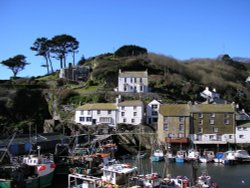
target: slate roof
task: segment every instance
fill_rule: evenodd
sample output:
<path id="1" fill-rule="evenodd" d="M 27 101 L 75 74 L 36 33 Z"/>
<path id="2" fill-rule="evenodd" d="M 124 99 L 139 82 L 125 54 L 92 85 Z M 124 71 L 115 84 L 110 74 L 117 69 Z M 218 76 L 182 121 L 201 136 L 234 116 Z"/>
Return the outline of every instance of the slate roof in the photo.
<path id="1" fill-rule="evenodd" d="M 115 103 L 95 103 L 93 104 L 86 104 L 77 108 L 76 110 L 116 110 L 117 108 Z"/>
<path id="2" fill-rule="evenodd" d="M 125 71 L 123 72 L 119 72 L 119 77 L 123 78 L 127 77 L 138 78 L 147 78 L 148 76 L 147 71 Z"/>
<path id="3" fill-rule="evenodd" d="M 160 105 L 159 112 L 161 114 L 164 116 L 189 116 L 189 105 L 187 104 L 163 104 L 165 105 Z"/>
<path id="4" fill-rule="evenodd" d="M 143 106 L 143 102 L 139 100 L 129 100 L 131 101 L 127 100 L 129 101 L 125 101 L 118 103 L 118 106 Z"/>
<path id="5" fill-rule="evenodd" d="M 215 112 L 219 113 L 228 112 L 228 113 L 232 112 L 231 113 L 235 112 L 234 107 L 230 104 L 199 104 L 195 105 L 192 105 L 191 110 L 191 112 L 197 113 L 202 112 L 208 113 L 210 112 L 217 113 Z"/>

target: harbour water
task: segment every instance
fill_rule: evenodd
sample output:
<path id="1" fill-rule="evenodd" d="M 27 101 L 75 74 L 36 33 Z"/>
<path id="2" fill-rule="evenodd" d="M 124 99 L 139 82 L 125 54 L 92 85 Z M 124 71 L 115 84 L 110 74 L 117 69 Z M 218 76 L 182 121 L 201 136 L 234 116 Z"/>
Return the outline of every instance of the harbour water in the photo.
<path id="1" fill-rule="evenodd" d="M 211 163 L 204 164 L 202 163 L 196 163 L 195 166 L 197 170 L 197 176 L 204 172 L 211 176 L 212 176 L 213 180 L 217 183 L 219 188 L 250 188 L 250 164 L 239 164 L 230 166 L 221 164 Z M 123 162 L 133 164 L 137 166 L 141 172 L 145 174 L 151 172 L 151 171 L 159 173 L 162 176 L 169 174 L 173 177 L 175 177 L 179 175 L 186 176 L 191 179 L 193 172 L 193 168 L 191 163 L 186 163 L 180 164 L 174 163 L 156 162 L 151 163 L 149 159 L 141 159 L 139 163 L 135 160 L 125 160 L 120 162 Z M 55 178 L 54 183 L 52 187 L 61 188 L 67 188 L 67 176 L 63 175 L 56 175 Z"/>

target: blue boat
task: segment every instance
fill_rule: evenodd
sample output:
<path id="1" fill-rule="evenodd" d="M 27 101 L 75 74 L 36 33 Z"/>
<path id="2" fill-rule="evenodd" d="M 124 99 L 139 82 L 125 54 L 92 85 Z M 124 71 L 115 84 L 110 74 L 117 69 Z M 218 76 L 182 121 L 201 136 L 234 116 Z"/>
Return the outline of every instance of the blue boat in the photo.
<path id="1" fill-rule="evenodd" d="M 186 152 L 182 150 L 179 150 L 179 152 L 178 150 L 175 158 L 175 162 L 178 163 L 184 163 L 185 159 L 185 154 Z"/>

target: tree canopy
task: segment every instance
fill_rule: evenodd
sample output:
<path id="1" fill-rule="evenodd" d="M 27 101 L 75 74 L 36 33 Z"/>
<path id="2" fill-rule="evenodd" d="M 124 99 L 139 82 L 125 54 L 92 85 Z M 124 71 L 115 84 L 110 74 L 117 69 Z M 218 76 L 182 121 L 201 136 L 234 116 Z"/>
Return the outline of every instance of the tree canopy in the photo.
<path id="1" fill-rule="evenodd" d="M 1 64 L 8 67 L 13 73 L 13 74 L 14 79 L 20 71 L 22 71 L 25 67 L 25 66 L 29 64 L 29 63 L 26 62 L 26 57 L 23 55 L 17 55 L 13 57 L 8 59 L 1 62 Z"/>
<path id="2" fill-rule="evenodd" d="M 133 45 L 125 45 L 121 47 L 115 52 L 116 57 L 117 56 L 120 57 L 135 56 L 145 54 L 147 54 L 147 49 L 139 46 Z"/>
<path id="3" fill-rule="evenodd" d="M 52 62 L 50 56 L 51 58 L 51 43 L 52 45 L 51 41 L 44 37 L 40 37 L 42 38 L 37 38 L 35 42 L 34 42 L 32 47 L 30 49 L 37 52 L 36 56 L 40 56 L 44 57 L 46 63 L 45 66 L 47 69 L 47 73 L 49 74 L 51 69 L 51 72 L 55 72 L 53 71 L 53 67 Z"/>
<path id="4" fill-rule="evenodd" d="M 57 59 L 61 60 L 60 61 L 60 66 L 61 68 L 66 67 L 66 57 L 68 53 L 72 53 L 74 55 L 79 47 L 79 42 L 73 37 L 69 35 L 64 34 L 62 35 L 58 35 L 52 38 L 51 40 L 52 44 L 51 48 L 51 52 L 55 54 Z"/>

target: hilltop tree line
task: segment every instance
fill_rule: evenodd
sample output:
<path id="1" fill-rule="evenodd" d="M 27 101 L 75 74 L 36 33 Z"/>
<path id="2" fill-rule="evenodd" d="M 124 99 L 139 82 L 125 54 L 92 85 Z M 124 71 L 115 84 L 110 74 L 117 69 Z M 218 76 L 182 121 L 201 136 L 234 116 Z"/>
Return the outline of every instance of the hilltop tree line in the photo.
<path id="1" fill-rule="evenodd" d="M 45 37 L 37 38 L 33 44 L 30 49 L 36 52 L 36 56 L 40 56 L 44 58 L 45 62 L 44 68 L 45 66 L 47 69 L 47 74 L 55 72 L 54 71 L 53 64 L 51 58 L 53 58 L 60 61 L 60 68 L 64 68 L 68 65 L 66 63 L 67 55 L 72 54 L 73 62 L 74 64 L 75 62 L 75 55 L 78 51 L 77 50 L 79 47 L 79 43 L 76 38 L 73 37 L 69 35 L 63 34 L 61 35 L 54 36 L 51 40 Z M 3 65 L 9 68 L 13 73 L 13 77 L 15 78 L 19 72 L 23 70 L 28 63 L 26 61 L 26 57 L 23 55 L 17 55 L 1 62 L 0 63 Z"/>

